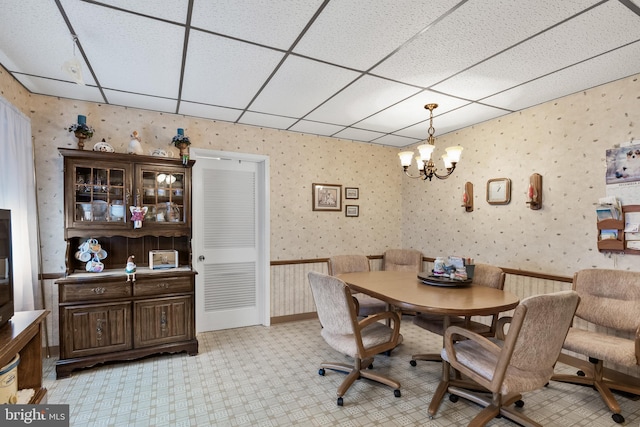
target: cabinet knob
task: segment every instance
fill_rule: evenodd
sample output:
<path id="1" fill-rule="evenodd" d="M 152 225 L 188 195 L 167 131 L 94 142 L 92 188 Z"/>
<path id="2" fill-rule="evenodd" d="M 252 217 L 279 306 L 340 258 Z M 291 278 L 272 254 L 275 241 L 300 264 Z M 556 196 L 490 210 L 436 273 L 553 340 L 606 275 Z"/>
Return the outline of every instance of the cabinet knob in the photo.
<path id="1" fill-rule="evenodd" d="M 96 294 L 104 294 L 106 292 L 106 288 L 102 287 L 97 287 L 92 289 L 92 291 Z"/>
<path id="2" fill-rule="evenodd" d="M 159 283 L 158 282 L 157 287 L 167 289 L 169 288 L 169 284 L 167 283 Z"/>

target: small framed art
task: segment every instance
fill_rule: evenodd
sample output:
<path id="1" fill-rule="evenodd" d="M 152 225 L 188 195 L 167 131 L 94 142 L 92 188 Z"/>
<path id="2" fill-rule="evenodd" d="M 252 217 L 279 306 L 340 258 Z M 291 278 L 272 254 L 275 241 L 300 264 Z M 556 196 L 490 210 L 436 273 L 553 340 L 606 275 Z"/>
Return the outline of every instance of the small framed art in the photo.
<path id="1" fill-rule="evenodd" d="M 341 211 L 342 207 L 341 203 L 342 199 L 342 185 L 340 185 L 312 183 L 313 199 L 313 211 Z"/>
<path id="2" fill-rule="evenodd" d="M 345 213 L 346 217 L 358 217 L 359 215 L 359 206 L 357 205 L 345 205 Z"/>
<path id="3" fill-rule="evenodd" d="M 345 199 L 358 199 L 359 197 L 359 188 L 349 187 L 345 187 Z"/>

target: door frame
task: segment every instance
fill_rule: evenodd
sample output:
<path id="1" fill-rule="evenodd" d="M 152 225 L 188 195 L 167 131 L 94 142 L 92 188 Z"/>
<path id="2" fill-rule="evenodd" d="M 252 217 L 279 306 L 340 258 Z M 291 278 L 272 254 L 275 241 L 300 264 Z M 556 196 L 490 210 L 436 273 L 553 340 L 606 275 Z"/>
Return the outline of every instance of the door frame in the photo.
<path id="1" fill-rule="evenodd" d="M 257 192 L 256 196 L 258 221 L 257 228 L 257 257 L 256 278 L 258 286 L 258 308 L 261 325 L 270 326 L 270 184 L 270 164 L 268 156 L 235 152 L 230 152 L 197 148 L 190 148 L 191 158 L 196 161 L 194 168 L 198 166 L 198 159 L 228 160 L 237 161 L 247 161 L 256 163 L 257 169 Z M 192 267 L 197 271 L 197 260 L 199 255 L 197 251 L 200 246 L 193 243 L 200 243 L 198 239 L 202 234 L 192 231 Z M 192 211 L 194 216 L 200 214 L 200 202 L 195 195 L 195 191 L 192 191 Z M 193 220 L 192 225 L 199 224 L 203 223 L 200 217 L 199 221 Z M 196 274 L 196 297 L 198 294 L 198 278 Z M 196 301 L 196 315 L 198 311 L 198 301 Z M 193 181 L 193 186 L 198 185 Z"/>

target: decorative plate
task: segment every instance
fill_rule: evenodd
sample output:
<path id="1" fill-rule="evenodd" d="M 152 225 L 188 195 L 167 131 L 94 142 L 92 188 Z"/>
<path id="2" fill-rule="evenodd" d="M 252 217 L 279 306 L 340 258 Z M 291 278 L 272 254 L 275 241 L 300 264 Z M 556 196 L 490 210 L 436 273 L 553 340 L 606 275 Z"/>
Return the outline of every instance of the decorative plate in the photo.
<path id="1" fill-rule="evenodd" d="M 102 141 L 97 143 L 93 146 L 93 151 L 109 152 L 111 153 L 115 152 L 114 148 L 109 144 L 106 142 Z"/>

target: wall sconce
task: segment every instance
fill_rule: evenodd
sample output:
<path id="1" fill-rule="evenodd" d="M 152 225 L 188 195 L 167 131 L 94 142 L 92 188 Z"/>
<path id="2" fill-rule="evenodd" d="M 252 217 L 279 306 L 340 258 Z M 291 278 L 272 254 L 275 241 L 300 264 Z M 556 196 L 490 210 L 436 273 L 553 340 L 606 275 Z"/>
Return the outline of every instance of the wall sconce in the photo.
<path id="1" fill-rule="evenodd" d="M 472 212 L 474 208 L 473 205 L 473 184 L 470 182 L 466 182 L 462 199 L 463 202 L 462 207 L 464 207 L 466 212 Z"/>
<path id="2" fill-rule="evenodd" d="M 538 210 L 542 208 L 542 177 L 539 173 L 535 173 L 530 176 L 530 181 L 527 193 L 527 197 L 528 201 L 526 202 L 532 210 Z"/>

